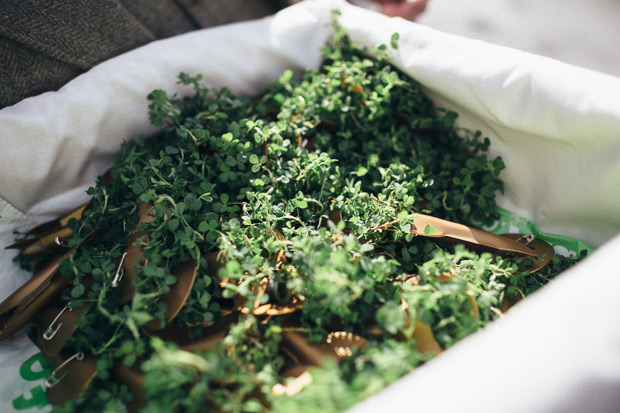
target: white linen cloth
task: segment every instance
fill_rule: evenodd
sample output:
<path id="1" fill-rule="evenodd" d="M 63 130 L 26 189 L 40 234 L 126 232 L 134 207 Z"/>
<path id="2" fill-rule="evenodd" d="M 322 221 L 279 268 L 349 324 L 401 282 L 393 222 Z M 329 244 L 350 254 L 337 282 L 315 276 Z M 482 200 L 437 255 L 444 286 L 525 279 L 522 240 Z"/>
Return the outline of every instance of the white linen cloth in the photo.
<path id="1" fill-rule="evenodd" d="M 459 125 L 480 130 L 492 140 L 491 156 L 501 155 L 508 168 L 501 174 L 507 188 L 498 204 L 535 222 L 542 230 L 578 238 L 597 246 L 608 244 L 588 260 L 518 306 L 486 330 L 467 339 L 370 400 L 357 406 L 356 412 L 372 408 L 399 411 L 592 411 L 620 411 L 620 302 L 615 295 L 620 289 L 620 272 L 614 264 L 620 248 L 620 238 L 610 241 L 620 229 L 620 79 L 522 52 L 446 34 L 397 18 L 388 18 L 337 0 L 307 0 L 268 18 L 189 33 L 150 44 L 100 64 L 55 92 L 47 92 L 0 111 L 0 243 L 11 244 L 13 229 L 23 230 L 67 211 L 88 199 L 85 190 L 108 168 L 122 141 L 138 136 L 149 136 L 157 130 L 148 123 L 147 95 L 154 89 L 165 89 L 169 94 L 186 92 L 176 81 L 179 73 L 202 74 L 204 82 L 214 87 L 226 86 L 236 94 L 255 95 L 287 69 L 301 70 L 320 65 L 319 47 L 331 36 L 331 9 L 341 10 L 340 24 L 348 29 L 352 40 L 372 48 L 389 42 L 392 32 L 400 33 L 399 48 L 394 51 L 393 63 L 422 83 L 437 105 L 460 112 Z M 35 350 L 21 335 L 0 345 L 0 407 L 10 410 L 13 399 L 33 385 L 19 386 L 19 363 Z M 0 301 L 30 277 L 11 262 L 14 252 L 0 251 Z"/>

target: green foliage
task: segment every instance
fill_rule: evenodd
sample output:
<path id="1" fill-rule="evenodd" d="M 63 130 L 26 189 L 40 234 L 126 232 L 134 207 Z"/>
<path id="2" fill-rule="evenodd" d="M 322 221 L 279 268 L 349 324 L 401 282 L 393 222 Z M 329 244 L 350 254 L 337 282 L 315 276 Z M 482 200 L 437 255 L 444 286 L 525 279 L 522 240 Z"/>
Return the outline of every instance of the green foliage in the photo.
<path id="1" fill-rule="evenodd" d="M 389 64 L 385 46 L 374 59 L 338 29 L 332 45 L 323 49 L 325 64 L 298 77 L 288 70 L 260 96 L 250 99 L 233 96 L 227 89 L 214 90 L 202 84 L 200 76 L 179 75 L 179 82 L 194 88 L 193 96 L 169 96 L 159 89 L 149 94 L 151 122 L 165 128 L 159 136 L 124 145 L 111 172 L 112 184 L 102 179 L 89 192 L 93 199 L 82 223 L 72 222 L 74 246 L 96 228 L 107 227 L 60 264 L 63 275 L 74 275 L 69 299 L 93 303 L 68 344 L 69 349 L 98 355 L 99 377 L 82 396 L 57 411 L 83 411 L 112 409 L 132 398 L 126 387 L 112 380 L 111 370 L 115 363 L 138 367 L 145 373 L 147 404 L 144 411 L 204 411 L 206 405 L 225 412 L 256 411 L 341 411 L 393 381 L 429 358 L 419 354 L 411 337 L 412 322 L 417 320 L 430 325 L 438 342 L 445 348 L 497 318 L 503 297 L 532 291 L 570 264 L 557 258 L 549 269 L 534 276 L 526 272 L 527 261 L 509 261 L 415 237 L 411 227 L 417 211 L 450 220 L 488 222 L 495 218 L 495 194 L 503 188 L 498 176 L 504 165 L 501 159 L 487 159 L 489 140 L 474 132 L 457 128 L 455 113 L 435 108 L 418 83 Z M 265 317 L 243 312 L 215 350 L 189 353 L 147 335 L 141 327 L 153 319 L 163 324 L 166 305 L 159 300 L 177 282 L 172 270 L 189 259 L 198 265 L 197 278 L 187 301 L 172 323 L 191 339 L 201 337 L 207 327 L 241 302 L 251 310 L 255 304 L 282 304 L 293 296 L 304 297 L 302 308 L 290 314 Z M 280 350 L 282 333 L 292 326 L 313 342 L 336 330 L 351 332 L 368 340 L 368 345 L 349 358 L 312 370 L 313 382 L 297 396 L 273 397 L 271 387 L 282 380 L 289 356 Z M 145 230 L 149 236 L 139 238 L 147 264 L 136 268 L 135 295 L 129 303 L 120 304 L 121 290 L 110 285 L 129 234 Z M 217 274 L 210 272 L 205 255 L 219 251 L 223 267 Z M 138 204 L 152 204 L 151 221 L 137 223 Z M 396 50 L 398 35 L 393 35 L 390 44 Z M 424 233 L 431 236 L 435 228 L 428 226 Z M 218 280 L 231 280 L 222 289 Z"/>

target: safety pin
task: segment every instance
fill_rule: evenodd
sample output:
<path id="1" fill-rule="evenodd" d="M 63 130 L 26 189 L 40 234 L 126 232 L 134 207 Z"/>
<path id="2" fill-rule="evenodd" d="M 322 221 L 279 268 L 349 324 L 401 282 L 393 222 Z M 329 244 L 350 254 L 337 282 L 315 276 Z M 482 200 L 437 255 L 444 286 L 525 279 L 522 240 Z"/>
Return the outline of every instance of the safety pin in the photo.
<path id="1" fill-rule="evenodd" d="M 66 360 L 51 372 L 48 376 L 44 382 L 46 388 L 51 388 L 58 384 L 69 372 L 65 372 L 61 377 L 56 377 L 57 372 L 67 365 L 70 362 L 75 359 L 81 361 L 84 357 L 84 353 L 78 352 Z"/>
<path id="2" fill-rule="evenodd" d="M 533 234 L 527 234 L 523 235 L 515 241 L 527 246 L 532 242 L 536 239 L 535 238 Z"/>
<path id="3" fill-rule="evenodd" d="M 54 243 L 59 246 L 65 247 L 69 247 L 69 246 L 66 239 L 59 237 L 61 236 L 56 236 L 54 239 Z"/>
<path id="4" fill-rule="evenodd" d="M 42 336 L 44 340 L 49 341 L 53 339 L 53 338 L 57 333 L 63 324 L 62 322 L 59 322 L 55 329 L 53 329 L 54 324 L 58 321 L 61 315 L 67 310 L 72 311 L 72 307 L 71 309 L 67 304 L 57 315 L 45 331 Z"/>
<path id="5" fill-rule="evenodd" d="M 117 288 L 120 283 L 125 271 L 123 267 L 123 265 L 125 258 L 128 253 L 124 252 L 122 256 L 114 277 L 112 281 L 112 287 Z"/>

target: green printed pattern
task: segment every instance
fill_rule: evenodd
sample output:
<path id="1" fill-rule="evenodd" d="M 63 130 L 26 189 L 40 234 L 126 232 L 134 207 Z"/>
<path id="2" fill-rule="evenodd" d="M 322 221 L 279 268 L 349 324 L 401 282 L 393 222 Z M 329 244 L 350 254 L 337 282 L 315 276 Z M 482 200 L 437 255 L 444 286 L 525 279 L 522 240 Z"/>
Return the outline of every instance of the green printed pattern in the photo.
<path id="1" fill-rule="evenodd" d="M 49 374 L 51 370 L 51 365 L 41 352 L 35 354 L 22 363 L 19 372 L 21 378 L 27 382 L 36 382 L 45 379 Z M 34 408 L 41 408 L 49 404 L 45 392 L 44 384 L 41 383 L 30 389 L 29 394 L 23 394 L 12 400 L 12 405 L 15 410 L 19 411 Z M 40 370 L 33 367 L 38 363 L 40 366 Z"/>
<path id="2" fill-rule="evenodd" d="M 578 239 L 551 233 L 545 233 L 535 224 L 527 219 L 520 216 L 500 207 L 497 207 L 497 212 L 499 216 L 498 220 L 491 226 L 480 226 L 482 229 L 495 234 L 513 233 L 530 234 L 552 245 L 557 253 L 565 256 L 576 257 L 580 255 L 580 252 L 585 250 L 589 254 L 595 251 L 594 247 Z"/>

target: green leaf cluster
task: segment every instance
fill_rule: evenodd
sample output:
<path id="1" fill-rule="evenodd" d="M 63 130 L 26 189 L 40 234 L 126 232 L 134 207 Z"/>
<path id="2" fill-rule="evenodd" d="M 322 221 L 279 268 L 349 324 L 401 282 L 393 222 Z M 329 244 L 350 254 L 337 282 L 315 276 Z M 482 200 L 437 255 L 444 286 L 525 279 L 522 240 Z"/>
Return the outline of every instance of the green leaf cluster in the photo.
<path id="1" fill-rule="evenodd" d="M 437 341 L 445 348 L 497 318 L 504 297 L 534 291 L 572 263 L 557 258 L 548 269 L 532 277 L 524 260 L 508 260 L 444 245 L 413 235 L 412 226 L 416 211 L 455 221 L 489 222 L 495 218 L 495 194 L 503 188 L 498 176 L 504 165 L 500 158 L 488 159 L 489 139 L 456 125 L 457 114 L 436 108 L 418 83 L 390 64 L 384 46 L 374 58 L 339 30 L 331 46 L 324 47 L 324 65 L 297 75 L 288 70 L 259 97 L 240 97 L 203 85 L 201 76 L 179 75 L 179 82 L 194 89 L 193 96 L 170 96 L 160 89 L 150 93 L 150 120 L 163 131 L 157 136 L 124 144 L 109 175 L 88 191 L 93 198 L 82 222 L 71 221 L 77 252 L 60 264 L 63 275 L 74 276 L 68 299 L 92 303 L 67 347 L 98 355 L 99 377 L 82 396 L 57 411 L 107 409 L 132 399 L 126 386 L 113 382 L 111 372 L 116 362 L 143 370 L 148 402 L 144 411 L 265 411 L 341 411 L 393 381 L 429 358 L 418 353 L 411 331 L 416 320 L 430 325 Z M 347 331 L 365 338 L 369 344 L 341 362 L 329 361 L 321 369 L 311 371 L 315 380 L 298 396 L 272 396 L 273 385 L 284 380 L 283 372 L 291 358 L 280 349 L 283 331 L 299 331 L 313 343 L 333 331 Z M 203 336 L 207 328 L 242 303 L 247 307 L 214 350 L 192 353 L 180 351 L 176 345 L 149 337 L 141 327 L 153 319 L 163 324 L 166 307 L 161 298 L 176 282 L 173 269 L 189 260 L 198 264 L 197 277 L 187 301 L 171 324 L 192 340 Z M 135 295 L 130 302 L 120 305 L 121 290 L 110 285 L 129 235 L 140 231 L 149 234 L 134 241 L 143 249 L 146 265 L 136 265 Z M 260 304 L 284 305 L 292 297 L 304 297 L 300 310 L 277 316 L 254 315 L 251 309 Z M 216 273 L 208 264 L 206 256 L 218 252 L 223 267 Z M 138 222 L 138 207 L 145 204 L 152 206 L 149 221 Z M 80 244 L 87 234 L 101 227 L 107 228 Z M 392 49 L 397 49 L 397 35 L 391 37 Z"/>

